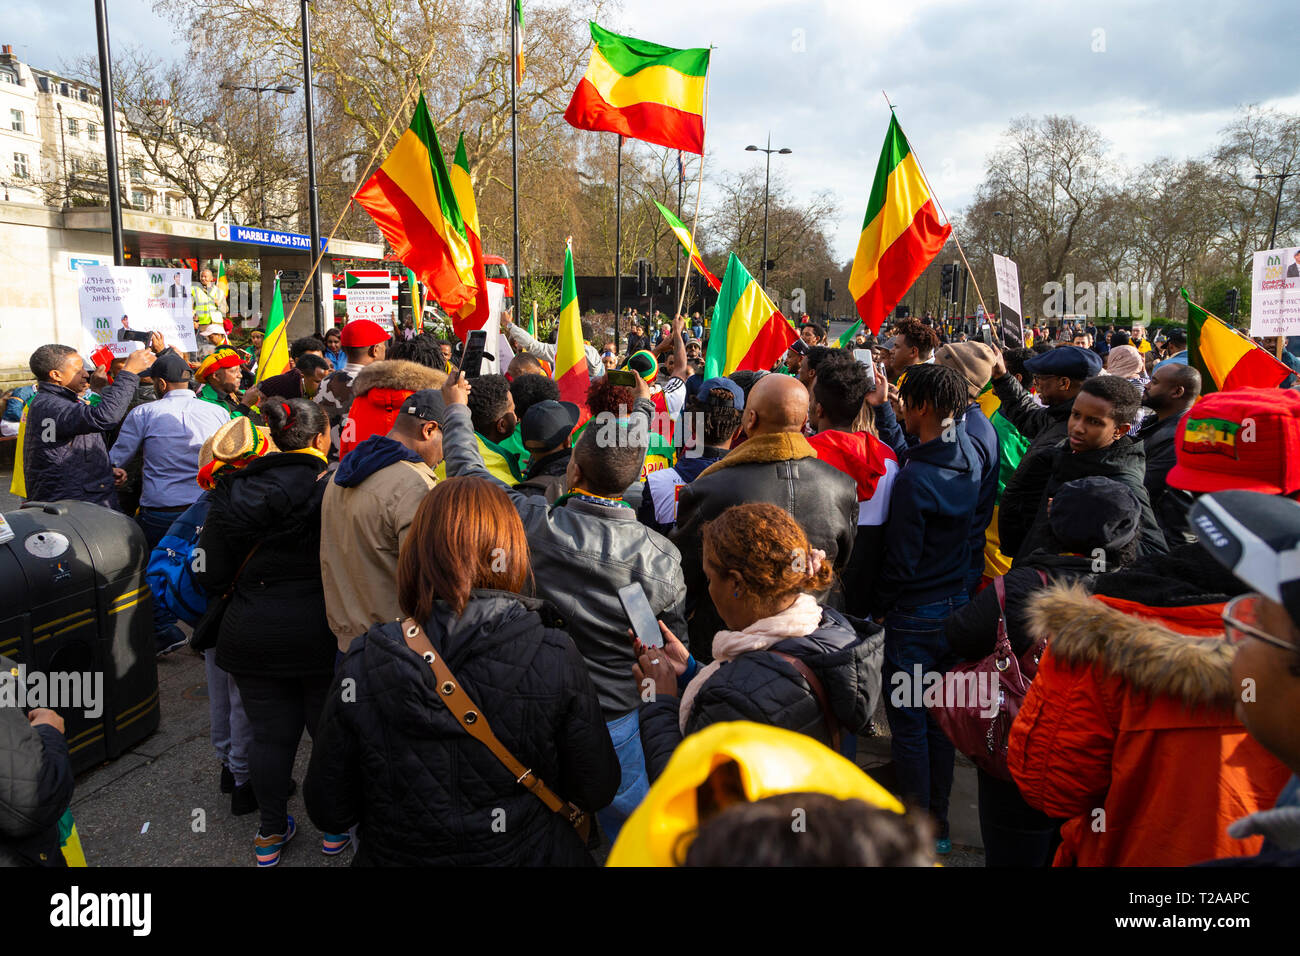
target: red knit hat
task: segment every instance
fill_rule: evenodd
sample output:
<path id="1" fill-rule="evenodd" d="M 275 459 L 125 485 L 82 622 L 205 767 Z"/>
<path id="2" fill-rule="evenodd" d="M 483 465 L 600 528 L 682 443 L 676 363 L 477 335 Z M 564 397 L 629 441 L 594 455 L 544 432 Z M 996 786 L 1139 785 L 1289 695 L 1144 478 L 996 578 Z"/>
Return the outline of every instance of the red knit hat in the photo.
<path id="1" fill-rule="evenodd" d="M 1286 388 L 1241 388 L 1209 394 L 1195 403 L 1179 424 L 1176 440 L 1177 464 L 1168 472 L 1167 483 L 1173 487 L 1193 492 L 1244 490 L 1288 495 L 1300 490 L 1300 394 Z"/>
<path id="2" fill-rule="evenodd" d="M 349 322 L 344 326 L 341 335 L 341 345 L 345 348 L 356 348 L 373 346 L 385 342 L 390 338 L 390 334 L 384 328 L 374 321 L 362 319 L 358 319 Z"/>

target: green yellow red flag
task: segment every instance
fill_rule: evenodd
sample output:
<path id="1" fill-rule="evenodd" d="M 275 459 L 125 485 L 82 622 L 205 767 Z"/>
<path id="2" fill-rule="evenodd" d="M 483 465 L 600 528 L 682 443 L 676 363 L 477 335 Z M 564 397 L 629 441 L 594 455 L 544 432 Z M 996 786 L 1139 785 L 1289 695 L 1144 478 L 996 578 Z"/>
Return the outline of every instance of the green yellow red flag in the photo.
<path id="1" fill-rule="evenodd" d="M 704 378 L 728 375 L 739 370 L 767 370 L 789 347 L 797 336 L 791 324 L 780 312 L 736 256 L 731 253 L 714 311 L 705 362 Z"/>
<path id="2" fill-rule="evenodd" d="M 925 268 L 942 249 L 952 227 L 939 222 L 936 207 L 917 162 L 895 117 L 891 113 L 891 119 L 878 165 L 848 284 L 859 315 L 874 335 L 878 333 L 885 319 Z"/>
<path id="3" fill-rule="evenodd" d="M 656 201 L 656 205 L 671 229 L 687 253 L 691 263 L 716 292 L 721 288 L 721 280 L 706 267 L 698 248 L 693 241 L 690 230 L 665 207 Z"/>
<path id="4" fill-rule="evenodd" d="M 590 380 L 587 366 L 577 298 L 571 245 L 571 241 L 566 244 L 560 312 L 558 326 L 556 359 L 553 376 L 559 387 L 561 400 L 585 406 Z"/>
<path id="5" fill-rule="evenodd" d="M 409 126 L 387 158 L 353 197 L 372 217 L 400 261 L 415 272 L 431 294 L 447 311 L 454 313 L 475 298 L 474 262 L 467 231 L 422 92 Z"/>
<path id="6" fill-rule="evenodd" d="M 277 274 L 274 283 L 272 299 L 264 333 L 264 337 L 259 356 L 256 383 L 287 371 L 290 361 L 287 343 L 287 325 L 285 321 L 280 285 L 280 279 Z"/>
<path id="7" fill-rule="evenodd" d="M 594 46 L 588 68 L 574 93 L 564 118 L 577 129 L 612 132 L 671 148 L 699 154 L 703 153 L 705 92 L 710 53 L 708 48 L 678 49 L 613 33 L 589 22 Z"/>
<path id="8" fill-rule="evenodd" d="M 1181 290 L 1188 307 L 1188 360 L 1202 375 L 1202 393 L 1245 387 L 1278 387 L 1292 374 L 1290 369 L 1274 356 L 1249 339 L 1237 334 L 1224 322 L 1190 300 L 1186 289 Z"/>
<path id="9" fill-rule="evenodd" d="M 449 171 L 450 179 L 457 204 L 462 213 L 472 258 L 475 293 L 474 297 L 451 315 L 454 333 L 462 342 L 467 341 L 468 332 L 483 328 L 488 320 L 490 312 L 487 283 L 480 234 L 479 222 L 468 164 L 463 132 L 459 138 L 454 161 Z"/>

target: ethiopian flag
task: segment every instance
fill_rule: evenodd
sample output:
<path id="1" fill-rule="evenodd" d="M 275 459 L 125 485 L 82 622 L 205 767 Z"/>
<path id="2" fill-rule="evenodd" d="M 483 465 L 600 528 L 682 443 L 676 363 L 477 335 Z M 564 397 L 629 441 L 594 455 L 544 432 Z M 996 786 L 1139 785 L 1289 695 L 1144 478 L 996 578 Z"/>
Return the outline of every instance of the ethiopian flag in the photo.
<path id="1" fill-rule="evenodd" d="M 797 337 L 793 327 L 774 305 L 733 252 L 726 269 L 713 315 L 704 374 L 705 379 L 726 375 L 739 370 L 767 370 L 789 347 Z"/>
<path id="2" fill-rule="evenodd" d="M 1182 294 L 1187 303 L 1189 320 L 1187 330 L 1189 363 L 1202 374 L 1202 393 L 1245 387 L 1278 387 L 1292 374 L 1290 369 L 1268 352 L 1249 339 L 1237 334 L 1226 324 L 1191 301 L 1184 288 Z"/>
<path id="3" fill-rule="evenodd" d="M 855 323 L 842 334 L 838 340 L 836 347 L 842 349 L 849 348 L 855 337 L 861 329 L 863 324 L 860 318 Z"/>
<path id="4" fill-rule="evenodd" d="M 470 331 L 484 328 L 489 318 L 488 290 L 480 234 L 480 228 L 468 165 L 463 133 L 459 139 L 454 161 L 449 171 L 450 180 L 456 202 L 462 214 L 472 259 L 475 296 L 452 315 L 453 332 L 464 343 Z"/>
<path id="5" fill-rule="evenodd" d="M 848 284 L 859 315 L 874 334 L 878 334 L 885 319 L 926 267 L 941 250 L 951 231 L 951 225 L 940 225 L 935 207 L 918 165 L 895 117 L 892 116 L 877 169 Z"/>
<path id="6" fill-rule="evenodd" d="M 400 261 L 415 273 L 448 312 L 455 313 L 475 298 L 474 262 L 468 234 L 422 92 L 410 125 L 387 158 L 353 197 L 371 216 Z"/>
<path id="7" fill-rule="evenodd" d="M 709 48 L 676 49 L 613 33 L 589 22 L 594 47 L 587 71 L 577 88 L 565 113 L 565 120 L 578 129 L 611 132 L 671 148 L 703 154 L 705 84 L 710 54 Z"/>
<path id="8" fill-rule="evenodd" d="M 690 230 L 665 207 L 656 201 L 656 205 L 673 232 L 687 253 L 691 263 L 708 282 L 715 292 L 720 290 L 721 282 L 704 264 L 700 253 L 692 238 Z"/>
<path id="9" fill-rule="evenodd" d="M 571 245 L 571 240 L 566 247 L 557 340 L 556 358 L 553 376 L 559 387 L 561 400 L 585 406 L 590 380 L 586 360 L 577 296 Z"/>
<path id="10" fill-rule="evenodd" d="M 525 73 L 525 57 L 524 52 L 525 24 L 522 6 L 522 0 L 515 0 L 514 4 L 515 20 L 514 28 L 515 42 L 515 75 L 516 83 L 522 83 Z"/>
<path id="11" fill-rule="evenodd" d="M 269 315 L 267 320 L 263 342 L 259 355 L 256 383 L 275 375 L 281 374 L 288 370 L 290 363 L 287 341 L 287 326 L 284 316 L 280 285 L 280 279 L 278 274 L 275 279 Z"/>

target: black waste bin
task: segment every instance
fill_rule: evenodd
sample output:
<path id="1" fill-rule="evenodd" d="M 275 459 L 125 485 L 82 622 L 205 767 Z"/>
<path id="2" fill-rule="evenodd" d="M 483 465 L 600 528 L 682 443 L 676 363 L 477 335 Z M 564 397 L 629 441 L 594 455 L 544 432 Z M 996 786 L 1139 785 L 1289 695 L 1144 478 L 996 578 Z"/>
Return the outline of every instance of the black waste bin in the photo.
<path id="1" fill-rule="evenodd" d="M 98 716 L 86 717 L 86 708 L 55 707 L 63 717 L 74 773 L 118 756 L 159 727 L 158 682 L 152 622 L 152 597 L 145 575 L 148 551 L 144 534 L 133 519 L 101 506 L 70 500 L 50 503 L 30 501 L 4 516 L 15 537 L 0 545 L 0 654 L 26 667 L 31 698 L 36 696 L 35 672 L 45 675 L 45 688 L 56 687 L 55 675 L 91 674 L 91 684 L 80 683 L 83 698 L 93 694 L 94 680 L 102 680 Z"/>

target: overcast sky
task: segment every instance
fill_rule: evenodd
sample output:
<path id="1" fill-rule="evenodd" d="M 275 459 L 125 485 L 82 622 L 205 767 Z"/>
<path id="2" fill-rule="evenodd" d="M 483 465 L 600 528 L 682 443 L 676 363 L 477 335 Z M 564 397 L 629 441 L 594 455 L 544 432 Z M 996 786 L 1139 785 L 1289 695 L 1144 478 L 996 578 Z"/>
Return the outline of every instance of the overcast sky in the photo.
<path id="1" fill-rule="evenodd" d="M 1097 127 L 1111 143 L 1113 159 L 1133 166 L 1161 156 L 1185 157 L 1205 153 L 1241 104 L 1260 103 L 1300 112 L 1300 11 L 1295 0 L 1141 2 L 1137 0 L 1091 0 L 1088 4 L 1047 0 L 821 0 L 625 0 L 609 28 L 672 46 L 715 45 L 710 76 L 706 170 L 740 169 L 754 160 L 743 147 L 772 133 L 773 145 L 791 147 L 794 154 L 774 158 L 800 197 L 828 188 L 836 198 L 835 249 L 841 260 L 853 254 L 888 119 L 882 88 L 888 92 L 904 129 L 947 211 L 956 212 L 969 202 L 983 174 L 983 163 L 1014 116 L 1070 113 Z M 25 61 L 52 69 L 96 47 L 91 1 L 14 0 L 3 37 Z M 166 53 L 170 26 L 153 12 L 150 0 L 108 0 L 114 45 L 136 42 Z"/>

